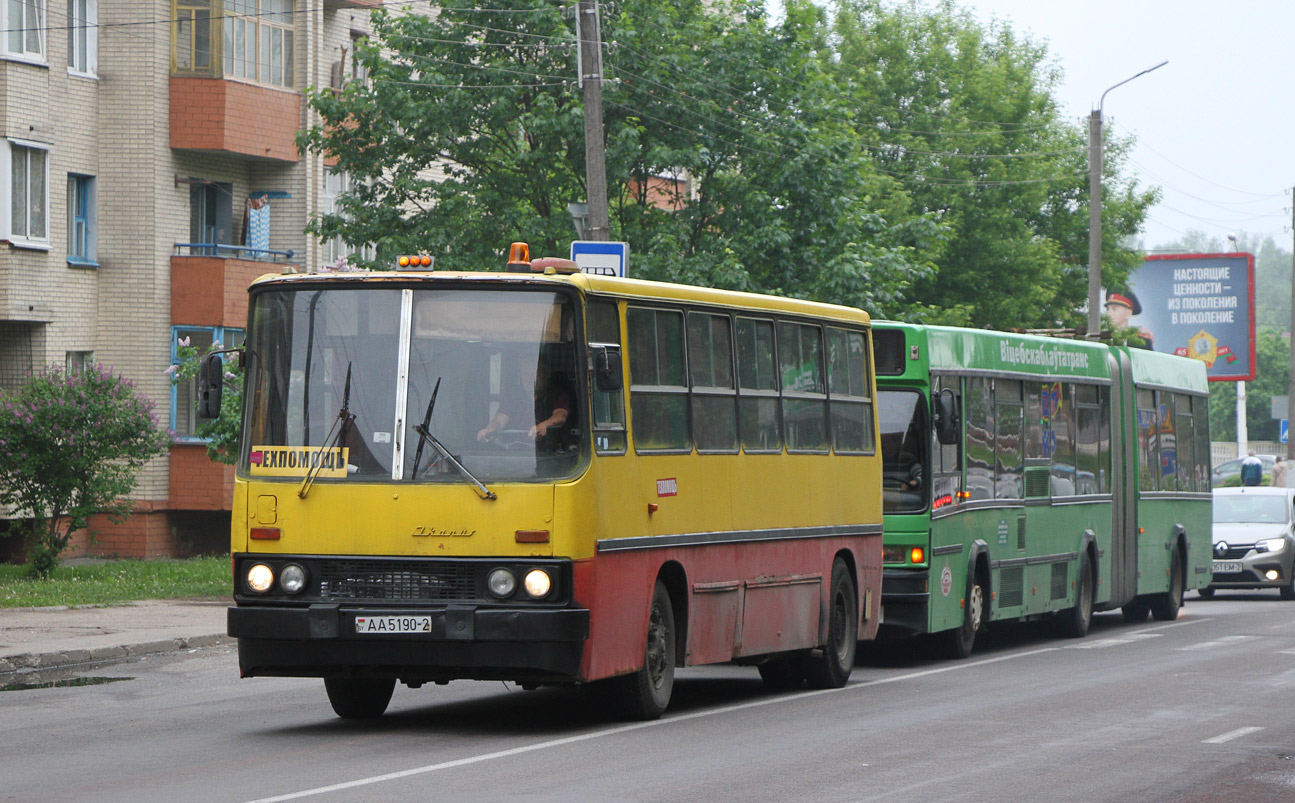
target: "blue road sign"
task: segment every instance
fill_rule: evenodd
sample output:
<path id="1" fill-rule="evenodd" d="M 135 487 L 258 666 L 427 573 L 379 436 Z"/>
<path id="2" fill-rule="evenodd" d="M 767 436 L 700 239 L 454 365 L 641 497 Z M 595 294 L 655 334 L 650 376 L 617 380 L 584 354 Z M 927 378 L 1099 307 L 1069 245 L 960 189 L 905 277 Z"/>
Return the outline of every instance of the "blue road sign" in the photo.
<path id="1" fill-rule="evenodd" d="M 570 258 L 578 264 L 582 272 L 593 274 L 624 277 L 627 273 L 629 247 L 627 242 L 581 241 L 571 241 Z"/>
<path id="2" fill-rule="evenodd" d="M 1289 419 L 1281 419 L 1280 424 L 1280 434 L 1279 439 L 1281 443 L 1287 443 L 1289 438 Z"/>

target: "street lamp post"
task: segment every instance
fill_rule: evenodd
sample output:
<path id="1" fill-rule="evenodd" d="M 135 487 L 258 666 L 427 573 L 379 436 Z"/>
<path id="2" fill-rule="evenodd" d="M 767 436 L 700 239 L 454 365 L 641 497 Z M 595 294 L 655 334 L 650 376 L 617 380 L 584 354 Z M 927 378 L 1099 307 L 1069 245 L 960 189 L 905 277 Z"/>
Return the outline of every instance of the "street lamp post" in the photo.
<path id="1" fill-rule="evenodd" d="M 1087 334 L 1090 339 L 1097 339 L 1100 334 L 1100 314 L 1098 306 L 1100 300 L 1101 278 L 1101 235 L 1103 138 L 1102 133 L 1102 110 L 1106 94 L 1118 87 L 1167 64 L 1165 60 L 1130 77 L 1106 89 L 1102 94 L 1097 108 L 1091 112 L 1089 122 L 1089 159 L 1090 215 L 1088 285 L 1088 321 Z"/>

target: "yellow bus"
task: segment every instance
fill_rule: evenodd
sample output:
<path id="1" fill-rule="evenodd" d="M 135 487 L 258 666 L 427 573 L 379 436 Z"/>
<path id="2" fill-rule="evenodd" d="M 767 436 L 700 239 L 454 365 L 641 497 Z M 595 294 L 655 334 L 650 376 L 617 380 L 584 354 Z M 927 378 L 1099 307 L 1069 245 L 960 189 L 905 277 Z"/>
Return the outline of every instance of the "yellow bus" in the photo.
<path id="1" fill-rule="evenodd" d="M 262 277 L 250 289 L 243 428 L 233 514 L 234 605 L 227 615 L 244 676 L 322 677 L 334 711 L 344 718 L 381 716 L 398 681 L 411 687 L 460 679 L 506 680 L 523 686 L 597 682 L 629 718 L 658 718 L 668 706 L 676 667 L 724 662 L 755 665 L 769 686 L 841 687 L 852 670 L 857 639 L 872 639 L 878 626 L 882 559 L 881 463 L 878 452 L 870 318 L 859 310 L 781 298 L 583 274 L 568 260 L 534 260 L 519 252 L 505 272 L 386 271 Z M 220 366 L 207 363 L 199 407 L 218 411 Z"/>

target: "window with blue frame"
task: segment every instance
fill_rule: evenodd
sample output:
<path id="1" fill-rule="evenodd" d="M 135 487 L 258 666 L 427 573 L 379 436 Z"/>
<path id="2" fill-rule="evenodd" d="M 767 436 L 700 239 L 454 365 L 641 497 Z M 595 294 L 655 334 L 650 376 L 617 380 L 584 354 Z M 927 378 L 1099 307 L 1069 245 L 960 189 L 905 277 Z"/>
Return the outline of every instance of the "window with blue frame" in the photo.
<path id="1" fill-rule="evenodd" d="M 75 265 L 97 266 L 96 207 L 96 179 L 92 176 L 69 173 L 68 182 L 68 263 Z"/>
<path id="2" fill-rule="evenodd" d="M 204 354 L 216 344 L 222 344 L 216 348 L 237 348 L 244 344 L 245 330 L 225 327 L 173 326 L 171 342 L 171 365 L 178 368 L 179 350 L 183 345 L 197 348 L 199 355 Z M 169 424 L 177 442 L 200 442 L 204 440 L 196 435 L 196 429 L 200 422 L 196 413 L 197 394 L 196 379 L 173 382 L 171 386 L 171 411 Z"/>

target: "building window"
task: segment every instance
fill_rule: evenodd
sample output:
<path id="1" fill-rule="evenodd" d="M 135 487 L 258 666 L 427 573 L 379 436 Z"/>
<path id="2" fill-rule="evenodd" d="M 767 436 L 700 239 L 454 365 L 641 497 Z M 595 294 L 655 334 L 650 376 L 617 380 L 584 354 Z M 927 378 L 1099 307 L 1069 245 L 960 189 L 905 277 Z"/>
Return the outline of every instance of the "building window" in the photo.
<path id="1" fill-rule="evenodd" d="M 24 56 L 40 59 L 44 59 L 45 47 L 44 33 L 45 27 L 45 0 L 6 0 L 7 19 L 6 24 L 8 35 L 6 41 L 8 54 L 12 56 Z"/>
<path id="2" fill-rule="evenodd" d="M 223 38 L 224 75 L 285 87 L 293 86 L 293 58 L 294 24 L 292 0 L 229 0 L 225 7 Z"/>
<path id="3" fill-rule="evenodd" d="M 211 246 L 207 248 L 190 250 L 193 255 L 217 255 L 220 251 L 214 246 L 234 244 L 232 230 L 233 186 L 228 183 L 192 180 L 190 195 L 191 218 L 190 243 Z"/>
<path id="4" fill-rule="evenodd" d="M 92 367 L 94 363 L 94 351 L 67 351 L 65 354 L 65 370 L 68 375 L 74 375 L 83 373 L 87 369 Z"/>
<path id="5" fill-rule="evenodd" d="M 94 177 L 69 173 L 68 182 L 68 261 L 73 264 L 92 265 L 96 264 L 96 181 Z"/>
<path id="6" fill-rule="evenodd" d="M 16 245 L 34 244 L 39 247 L 47 245 L 49 239 L 47 219 L 48 197 L 47 187 L 48 167 L 47 149 L 6 141 L 10 157 L 8 161 L 10 186 L 8 239 Z"/>
<path id="7" fill-rule="evenodd" d="M 321 202 L 321 214 L 347 217 L 341 205 L 341 198 L 352 190 L 353 184 L 347 172 L 327 170 L 324 176 L 324 184 Z M 339 234 L 323 241 L 322 256 L 324 264 L 332 264 L 353 254 L 370 261 L 376 259 L 376 248 L 371 244 L 351 247 Z"/>
<path id="8" fill-rule="evenodd" d="M 85 74 L 94 74 L 97 54 L 97 4 L 96 0 L 68 0 L 68 64 L 70 71 Z"/>
<path id="9" fill-rule="evenodd" d="M 204 355 L 217 343 L 222 344 L 216 348 L 238 348 L 244 344 L 245 330 L 221 327 L 172 326 L 171 361 L 173 367 L 178 367 L 180 346 L 184 345 L 196 348 L 199 355 Z M 200 440 L 196 434 L 196 428 L 200 422 L 197 416 L 197 379 L 174 382 L 171 387 L 171 406 L 170 427 L 178 441 L 191 441 Z"/>

